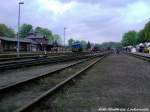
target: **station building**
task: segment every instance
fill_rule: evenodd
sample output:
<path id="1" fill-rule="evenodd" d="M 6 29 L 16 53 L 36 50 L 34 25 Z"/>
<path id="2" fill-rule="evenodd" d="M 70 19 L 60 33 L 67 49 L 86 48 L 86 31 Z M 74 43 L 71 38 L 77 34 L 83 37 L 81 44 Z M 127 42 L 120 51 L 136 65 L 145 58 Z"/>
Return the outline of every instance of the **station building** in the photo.
<path id="1" fill-rule="evenodd" d="M 34 32 L 32 33 L 31 33 L 25 38 L 19 38 L 20 46 L 20 51 L 31 52 L 45 51 L 45 50 L 49 49 L 50 46 L 51 48 L 51 45 L 49 45 L 48 40 L 46 37 L 41 35 L 41 34 Z M 0 52 L 11 51 L 16 51 L 17 45 L 17 38 L 16 38 L 0 37 Z"/>

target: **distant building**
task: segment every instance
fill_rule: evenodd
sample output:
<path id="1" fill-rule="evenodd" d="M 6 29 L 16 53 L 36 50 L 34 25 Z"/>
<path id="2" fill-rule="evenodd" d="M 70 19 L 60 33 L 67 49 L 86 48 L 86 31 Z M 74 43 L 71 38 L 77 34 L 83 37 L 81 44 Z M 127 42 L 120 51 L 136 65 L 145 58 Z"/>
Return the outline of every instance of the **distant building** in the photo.
<path id="1" fill-rule="evenodd" d="M 31 44 L 31 46 L 30 50 L 33 51 L 43 51 L 47 50 L 48 43 L 48 39 L 44 36 L 39 33 L 35 32 L 31 33 L 25 38 L 28 39 L 29 39 Z"/>
<path id="2" fill-rule="evenodd" d="M 12 38 L 4 37 L 0 37 L 0 52 L 7 51 L 16 51 L 17 42 L 17 38 Z M 20 43 L 20 50 L 23 51 L 28 51 L 30 48 L 30 40 L 21 38 L 19 39 Z"/>
<path id="3" fill-rule="evenodd" d="M 39 51 L 43 51 L 47 50 L 48 43 L 48 39 L 44 36 L 41 35 L 41 34 L 34 32 L 32 33 L 31 33 L 25 38 L 19 38 L 20 46 L 20 51 L 31 51 L 35 52 Z M 16 51 L 17 42 L 17 38 L 16 38 L 0 37 L 0 52 L 7 51 Z"/>

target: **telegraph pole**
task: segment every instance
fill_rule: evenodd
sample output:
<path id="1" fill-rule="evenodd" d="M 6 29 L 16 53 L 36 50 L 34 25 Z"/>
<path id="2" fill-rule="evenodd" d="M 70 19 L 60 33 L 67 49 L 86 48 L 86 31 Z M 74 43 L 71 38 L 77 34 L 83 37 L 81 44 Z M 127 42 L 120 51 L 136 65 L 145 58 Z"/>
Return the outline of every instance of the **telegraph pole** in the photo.
<path id="1" fill-rule="evenodd" d="M 66 34 L 66 27 L 64 27 L 64 52 L 65 50 L 65 46 Z"/>
<path id="2" fill-rule="evenodd" d="M 21 10 L 20 12 L 20 6 L 24 4 L 23 2 L 19 2 L 19 6 L 18 17 L 18 28 L 17 41 L 17 55 L 19 58 L 20 54 L 20 40 L 19 42 L 20 34 L 19 36 L 20 30 L 20 17 L 21 13 L 20 15 Z"/>
<path id="3" fill-rule="evenodd" d="M 64 27 L 64 46 L 65 48 L 65 44 L 66 36 L 66 27 Z"/>

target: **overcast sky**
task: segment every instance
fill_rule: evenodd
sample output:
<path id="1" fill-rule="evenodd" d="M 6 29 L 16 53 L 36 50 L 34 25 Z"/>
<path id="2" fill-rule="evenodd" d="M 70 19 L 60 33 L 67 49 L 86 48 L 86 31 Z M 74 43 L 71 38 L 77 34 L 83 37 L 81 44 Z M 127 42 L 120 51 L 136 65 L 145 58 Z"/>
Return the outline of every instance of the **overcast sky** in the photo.
<path id="1" fill-rule="evenodd" d="M 150 16 L 150 0 L 22 0 L 25 4 L 21 8 L 21 24 L 25 23 L 32 24 L 34 27 L 39 26 L 45 27 L 50 29 L 54 32 L 59 34 L 59 35 L 63 36 L 63 26 L 67 27 L 67 39 L 70 38 L 89 41 L 97 43 L 112 41 L 119 42 L 121 39 L 123 33 L 129 30 L 138 30 L 143 28 L 145 23 L 149 20 Z M 11 27 L 16 29 L 17 27 L 18 4 L 19 0 L 1 0 L 0 5 L 0 23 L 4 23 Z"/>

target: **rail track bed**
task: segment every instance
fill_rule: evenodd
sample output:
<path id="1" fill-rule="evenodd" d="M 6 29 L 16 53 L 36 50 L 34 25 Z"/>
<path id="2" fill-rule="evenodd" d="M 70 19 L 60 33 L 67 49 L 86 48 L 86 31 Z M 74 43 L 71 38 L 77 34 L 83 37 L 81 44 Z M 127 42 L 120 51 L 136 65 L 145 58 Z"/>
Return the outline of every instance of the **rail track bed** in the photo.
<path id="1" fill-rule="evenodd" d="M 44 57 L 43 57 L 35 59 L 32 59 L 20 61 L 6 62 L 4 62 L 0 63 L 0 70 L 3 71 L 10 69 L 14 69 L 24 67 L 34 66 L 38 65 L 42 65 L 52 63 L 62 62 L 66 61 L 75 60 L 82 59 L 97 55 L 102 54 L 104 53 L 95 54 L 91 53 L 93 54 L 85 53 L 87 54 L 77 54 L 76 56 L 76 54 L 61 56 Z"/>
<path id="2" fill-rule="evenodd" d="M 74 85 L 70 87 L 71 86 L 66 87 L 63 91 L 59 92 L 52 97 L 50 97 L 39 103 L 33 108 L 25 112 L 98 112 L 98 110 L 106 109 L 111 108 L 126 109 L 134 109 L 132 108 L 140 109 L 144 109 L 144 108 L 149 112 L 150 106 L 150 75 L 149 77 L 150 71 L 150 63 L 130 56 L 124 55 L 111 55 L 95 65 L 89 70 L 84 73 L 80 79 L 81 80 L 75 80 L 75 81 Z M 145 112 L 143 111 L 138 111 L 141 112 Z M 107 109 L 106 112 L 108 112 Z"/>
<path id="3" fill-rule="evenodd" d="M 90 59 L 81 60 L 71 65 L 55 71 L 48 73 L 37 78 L 33 78 L 32 80 L 28 81 L 22 81 L 19 83 L 15 85 L 10 85 L 9 87 L 1 88 L 0 93 L 0 111 L 4 112 L 8 112 L 15 111 L 19 112 L 23 110 L 31 103 L 31 104 L 36 101 L 39 97 L 44 96 L 47 92 L 48 90 L 56 88 L 56 86 L 60 85 L 70 80 L 74 77 L 76 77 L 72 75 L 76 73 L 84 68 L 86 68 L 92 66 L 91 63 L 93 64 L 97 62 L 100 59 L 94 58 Z"/>

